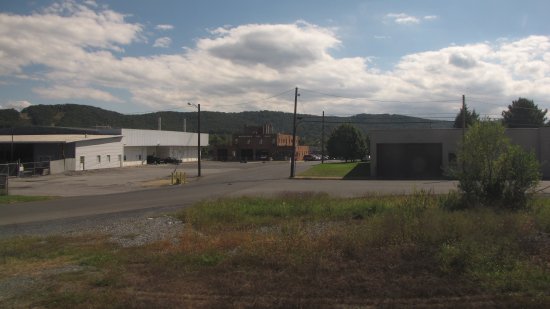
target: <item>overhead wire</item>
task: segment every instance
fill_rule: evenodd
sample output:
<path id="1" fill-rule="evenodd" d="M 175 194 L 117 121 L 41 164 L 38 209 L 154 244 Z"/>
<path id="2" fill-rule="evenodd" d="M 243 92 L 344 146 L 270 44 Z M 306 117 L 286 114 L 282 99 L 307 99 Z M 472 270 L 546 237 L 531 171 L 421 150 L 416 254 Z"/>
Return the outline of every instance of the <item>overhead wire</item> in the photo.
<path id="1" fill-rule="evenodd" d="M 381 100 L 373 99 L 366 97 L 348 97 L 340 95 L 326 93 L 319 91 L 307 89 L 300 88 L 300 90 L 319 94 L 326 96 L 344 99 L 353 100 L 364 100 L 373 102 L 384 103 L 450 103 L 452 102 L 456 103 L 461 101 L 458 99 L 452 99 L 430 100 L 413 101 L 397 100 Z"/>

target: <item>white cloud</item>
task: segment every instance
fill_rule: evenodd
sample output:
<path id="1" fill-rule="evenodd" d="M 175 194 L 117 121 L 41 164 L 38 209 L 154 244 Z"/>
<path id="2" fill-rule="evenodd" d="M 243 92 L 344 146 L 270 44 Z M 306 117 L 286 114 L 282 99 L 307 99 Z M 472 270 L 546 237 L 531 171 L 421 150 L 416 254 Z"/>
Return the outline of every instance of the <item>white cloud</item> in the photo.
<path id="1" fill-rule="evenodd" d="M 267 67 L 279 69 L 299 65 L 306 65 L 328 57 L 327 49 L 336 47 L 341 43 L 331 31 L 306 23 L 301 22 L 296 24 L 278 25 L 263 25 L 251 24 L 228 29 L 220 28 L 212 32 L 218 37 L 211 39 L 201 39 L 197 45 L 199 49 L 206 51 L 215 57 L 228 60 L 234 63 L 244 65 L 263 65 Z"/>
<path id="2" fill-rule="evenodd" d="M 141 25 L 125 23 L 123 15 L 110 10 L 94 11 L 86 6 L 76 4 L 71 1 L 54 4 L 43 12 L 26 16 L 20 15 L 0 14 L 0 51 L 0 74 L 18 73 L 25 66 L 35 63 L 43 64 L 51 68 L 62 69 L 67 66 L 74 66 L 89 55 L 85 48 L 94 48 L 121 51 L 121 46 L 129 44 L 139 39 L 142 29 Z"/>
<path id="3" fill-rule="evenodd" d="M 0 109 L 15 109 L 19 111 L 31 105 L 33 105 L 28 101 L 24 100 L 20 100 L 18 101 L 9 101 L 6 103 L 0 106 Z"/>
<path id="4" fill-rule="evenodd" d="M 409 15 L 405 13 L 390 13 L 385 16 L 385 17 L 398 24 L 403 25 L 411 25 L 420 24 L 423 20 L 426 21 L 431 21 L 435 20 L 439 18 L 439 16 L 435 15 L 428 15 L 421 17 L 420 17 Z"/>
<path id="5" fill-rule="evenodd" d="M 156 39 L 153 45 L 153 47 L 166 48 L 170 47 L 170 46 L 172 42 L 171 38 L 167 37 L 163 37 Z"/>
<path id="6" fill-rule="evenodd" d="M 386 15 L 386 17 L 394 21 L 395 23 L 403 25 L 419 24 L 420 23 L 420 19 L 414 16 L 408 15 L 404 13 L 390 13 Z"/>
<path id="7" fill-rule="evenodd" d="M 380 71 L 369 68 L 371 57 L 336 58 L 330 52 L 345 45 L 333 30 L 302 22 L 287 24 L 253 24 L 219 28 L 206 37 L 197 39 L 196 46 L 188 47 L 181 53 L 126 56 L 117 52 L 140 40 L 142 25 L 127 22 L 122 14 L 104 8 L 97 9 L 69 2 L 53 6 L 43 12 L 27 16 L 0 13 L 0 76 L 5 80 L 17 74 L 19 79 L 10 79 L 11 83 L 24 83 L 26 76 L 36 77 L 42 85 L 31 90 L 47 99 L 68 101 L 78 99 L 145 105 L 155 109 L 184 108 L 187 102 L 200 102 L 205 110 L 235 111 L 261 109 L 292 111 L 292 92 L 267 100 L 262 100 L 282 91 L 298 87 L 346 97 L 367 97 L 373 100 L 406 102 L 376 102 L 365 99 L 355 100 L 324 96 L 303 90 L 300 100 L 300 112 L 318 113 L 323 109 L 329 113 L 420 113 L 447 112 L 455 114 L 460 107 L 461 95 L 489 98 L 502 103 L 502 108 L 520 96 L 536 99 L 550 97 L 550 36 L 531 36 L 520 39 L 451 46 L 445 48 L 402 56 L 392 70 Z M 495 105 L 478 103 L 472 107 L 482 113 L 494 111 Z M 457 99 L 449 103 L 405 103 L 412 101 L 444 101 Z M 42 69 L 37 73 L 28 68 L 38 64 Z M 128 93 L 130 97 L 122 99 L 119 93 Z M 411 16 L 394 16 L 395 20 Z"/>
<path id="8" fill-rule="evenodd" d="M 167 30 L 173 30 L 174 28 L 174 26 L 173 25 L 165 24 L 160 24 L 156 26 L 155 29 L 160 30 L 166 31 Z"/>
<path id="9" fill-rule="evenodd" d="M 107 92 L 92 88 L 82 87 L 55 85 L 57 86 L 46 88 L 34 88 L 32 91 L 46 98 L 53 99 L 65 100 L 76 99 L 89 99 L 99 101 L 112 102 L 116 102 L 120 103 L 124 101 L 118 98 Z"/>

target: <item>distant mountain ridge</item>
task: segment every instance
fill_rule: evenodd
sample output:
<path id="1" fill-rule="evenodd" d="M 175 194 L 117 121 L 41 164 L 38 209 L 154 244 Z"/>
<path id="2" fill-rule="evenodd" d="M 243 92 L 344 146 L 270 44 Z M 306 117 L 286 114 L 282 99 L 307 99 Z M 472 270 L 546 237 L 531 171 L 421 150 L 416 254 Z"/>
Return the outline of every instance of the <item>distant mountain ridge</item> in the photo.
<path id="1" fill-rule="evenodd" d="M 158 129 L 158 120 L 160 116 L 162 130 L 179 131 L 184 131 L 184 122 L 188 132 L 197 132 L 197 112 L 176 112 L 172 111 L 158 112 L 136 115 L 123 114 L 92 106 L 73 104 L 60 104 L 58 105 L 32 105 L 19 112 L 13 109 L 0 110 L 0 127 L 25 126 L 44 126 L 94 128 L 101 127 L 147 129 Z M 228 135 L 241 132 L 245 125 L 256 126 L 271 123 L 275 132 L 292 133 L 293 114 L 273 111 L 249 111 L 233 113 L 201 111 L 201 131 L 218 135 Z M 327 136 L 336 127 L 342 123 L 351 123 L 367 134 L 369 130 L 378 129 L 417 128 L 449 128 L 453 125 L 452 121 L 431 120 L 408 116 L 389 114 L 359 114 L 348 117 L 329 116 L 325 117 L 325 132 Z M 319 144 L 322 125 L 322 119 L 320 115 L 298 114 L 297 134 L 311 145 Z"/>

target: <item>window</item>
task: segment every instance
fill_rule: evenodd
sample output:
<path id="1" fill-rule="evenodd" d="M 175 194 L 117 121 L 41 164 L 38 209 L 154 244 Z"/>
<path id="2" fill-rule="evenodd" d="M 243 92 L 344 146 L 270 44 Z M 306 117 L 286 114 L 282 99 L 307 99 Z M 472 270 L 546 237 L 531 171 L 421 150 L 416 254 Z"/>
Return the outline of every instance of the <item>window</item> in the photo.
<path id="1" fill-rule="evenodd" d="M 97 162 L 100 163 L 101 163 L 101 156 L 99 155 L 97 155 Z"/>
<path id="2" fill-rule="evenodd" d="M 124 157 L 124 161 L 127 161 L 127 158 L 125 154 Z"/>
<path id="3" fill-rule="evenodd" d="M 109 155 L 107 155 L 107 162 L 111 162 L 111 156 Z"/>

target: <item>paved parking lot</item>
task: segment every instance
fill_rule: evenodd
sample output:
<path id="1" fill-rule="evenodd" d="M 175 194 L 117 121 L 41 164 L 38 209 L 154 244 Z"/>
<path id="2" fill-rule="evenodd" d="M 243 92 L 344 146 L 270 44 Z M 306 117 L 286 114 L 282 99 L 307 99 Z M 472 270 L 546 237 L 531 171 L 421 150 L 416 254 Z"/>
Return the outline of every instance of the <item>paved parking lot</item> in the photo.
<path id="1" fill-rule="evenodd" d="M 152 165 L 73 172 L 68 172 L 64 174 L 15 178 L 10 178 L 9 182 L 10 194 L 19 195 L 25 195 L 72 196 L 97 195 L 126 192 L 167 185 L 172 171 L 185 172 L 189 181 L 193 181 L 197 174 L 197 163 L 184 163 L 179 165 L 170 164 Z M 210 175 L 240 169 L 238 163 L 203 162 L 203 175 Z"/>

